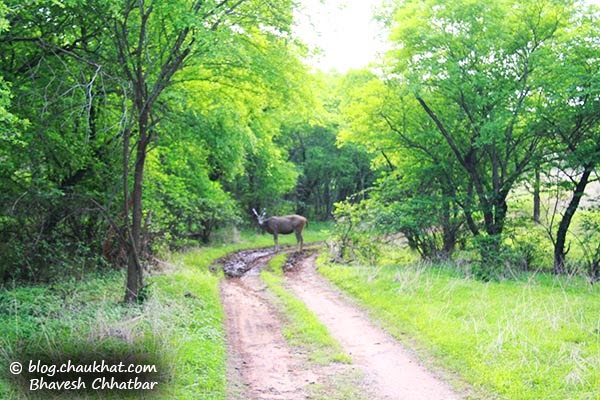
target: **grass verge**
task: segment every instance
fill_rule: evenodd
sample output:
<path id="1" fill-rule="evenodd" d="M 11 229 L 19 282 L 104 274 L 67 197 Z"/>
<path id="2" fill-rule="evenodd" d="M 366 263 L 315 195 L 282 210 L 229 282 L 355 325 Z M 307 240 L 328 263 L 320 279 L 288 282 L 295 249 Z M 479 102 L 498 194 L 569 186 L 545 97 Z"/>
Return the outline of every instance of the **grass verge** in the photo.
<path id="1" fill-rule="evenodd" d="M 487 283 L 463 278 L 449 267 L 416 265 L 412 266 L 356 267 L 321 263 L 319 272 L 357 299 L 379 319 L 393 335 L 415 341 L 438 360 L 437 364 L 455 371 L 476 388 L 503 398 L 524 400 L 555 399 L 588 400 L 597 399 L 600 392 L 600 286 L 592 287 L 583 281 L 565 279 L 543 275 L 530 275 L 518 281 L 492 282 Z"/>
<path id="2" fill-rule="evenodd" d="M 168 356 L 172 378 L 171 384 L 167 386 L 161 398 L 194 399 L 224 399 L 226 391 L 226 358 L 223 323 L 224 316 L 219 297 L 218 283 L 221 276 L 210 272 L 203 266 L 207 259 L 188 252 L 180 258 L 176 272 L 154 276 L 151 281 L 154 287 L 151 299 L 147 302 L 146 311 L 155 324 L 154 331 L 163 336 L 163 350 Z"/>
<path id="3" fill-rule="evenodd" d="M 68 376 L 33 373 L 29 370 L 29 360 L 38 361 L 48 366 L 57 366 L 70 360 L 74 364 L 85 364 L 104 360 L 108 363 L 131 362 L 156 365 L 157 373 L 150 378 L 159 382 L 157 390 L 152 392 L 156 397 L 171 378 L 164 355 L 159 350 L 162 338 L 153 334 L 151 323 L 144 318 L 145 312 L 143 306 L 129 306 L 121 303 L 122 290 L 114 291 L 115 287 L 123 287 L 125 277 L 119 270 L 88 276 L 85 281 L 68 280 L 50 285 L 28 287 L 0 288 L 0 398 L 7 399 L 41 398 L 46 399 L 71 397 L 78 398 L 133 398 L 140 396 L 140 392 L 118 390 L 112 393 L 84 391 L 31 390 L 32 379 L 65 380 Z M 9 375 L 8 364 L 19 361 L 25 366 L 21 375 Z M 90 388 L 93 382 L 86 382 L 86 388 Z"/>
<path id="4" fill-rule="evenodd" d="M 143 305 L 132 306 L 121 303 L 124 275 L 117 271 L 95 276 L 83 282 L 70 282 L 46 286 L 16 288 L 0 291 L 0 363 L 8 365 L 14 361 L 21 361 L 26 368 L 30 359 L 41 359 L 45 365 L 59 365 L 70 360 L 74 365 L 106 361 L 156 365 L 157 375 L 149 377 L 158 383 L 153 391 L 137 392 L 125 390 L 111 390 L 100 392 L 90 390 L 93 382 L 86 382 L 86 391 L 64 391 L 48 390 L 33 392 L 29 386 L 32 375 L 10 376 L 3 364 L 0 380 L 0 399 L 57 398 L 95 398 L 110 399 L 135 398 L 221 399 L 225 397 L 225 360 L 222 321 L 223 317 L 218 294 L 218 276 L 205 270 L 198 270 L 193 263 L 180 265 L 175 272 L 150 277 L 151 288 L 148 298 Z"/>

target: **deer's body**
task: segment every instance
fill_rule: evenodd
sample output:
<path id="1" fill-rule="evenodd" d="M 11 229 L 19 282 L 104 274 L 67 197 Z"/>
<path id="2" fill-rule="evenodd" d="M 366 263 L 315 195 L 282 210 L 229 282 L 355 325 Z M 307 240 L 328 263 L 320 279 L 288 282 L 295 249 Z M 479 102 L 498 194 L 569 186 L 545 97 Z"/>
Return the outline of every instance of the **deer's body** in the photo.
<path id="1" fill-rule="evenodd" d="M 290 234 L 295 232 L 299 248 L 301 251 L 303 248 L 303 238 L 302 234 L 304 227 L 309 223 L 305 217 L 299 215 L 273 216 L 265 219 L 265 211 L 260 216 L 253 208 L 253 211 L 257 218 L 261 228 L 274 236 L 275 250 L 279 251 L 278 236 L 280 234 Z"/>

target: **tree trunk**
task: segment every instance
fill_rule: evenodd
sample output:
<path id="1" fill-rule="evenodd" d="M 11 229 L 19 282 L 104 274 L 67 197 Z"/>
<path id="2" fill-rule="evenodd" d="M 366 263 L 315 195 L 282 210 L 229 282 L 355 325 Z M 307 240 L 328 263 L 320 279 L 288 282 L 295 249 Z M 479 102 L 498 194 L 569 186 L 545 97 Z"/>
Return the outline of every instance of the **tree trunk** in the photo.
<path id="1" fill-rule="evenodd" d="M 456 248 L 457 239 L 456 230 L 455 226 L 445 226 L 443 230 L 443 240 L 442 255 L 444 259 L 450 259 Z"/>
<path id="2" fill-rule="evenodd" d="M 132 204 L 133 210 L 132 223 L 128 240 L 129 245 L 128 252 L 127 286 L 125 296 L 125 301 L 130 303 L 138 300 L 139 294 L 144 285 L 143 270 L 140 258 L 140 252 L 142 241 L 142 222 L 143 218 L 142 207 L 143 181 L 145 162 L 149 138 L 146 125 L 145 115 L 143 113 L 139 124 L 139 140 L 137 144 L 135 168 L 134 169 L 134 180 L 132 196 Z"/>
<path id="3" fill-rule="evenodd" d="M 533 220 L 536 224 L 540 224 L 540 207 L 541 203 L 540 192 L 541 181 L 539 167 L 536 167 L 535 171 L 533 201 Z"/>
<path id="4" fill-rule="evenodd" d="M 573 195 L 561 220 L 557 231 L 556 240 L 554 244 L 554 268 L 553 270 L 555 274 L 561 274 L 566 272 L 565 263 L 567 250 L 565 252 L 566 237 L 573 217 L 580 203 L 581 197 L 583 196 L 591 174 L 594 168 L 594 164 L 588 164 L 584 166 L 584 171 L 574 190 Z"/>
<path id="5" fill-rule="evenodd" d="M 445 185 L 443 189 L 443 197 L 444 195 L 442 214 L 442 237 L 443 241 L 442 246 L 442 257 L 445 259 L 449 259 L 455 251 L 457 239 L 457 233 L 460 225 L 456 223 L 455 215 L 452 211 L 452 201 L 449 199 L 454 199 L 456 196 L 454 190 Z"/>
<path id="6" fill-rule="evenodd" d="M 467 197 L 463 209 L 463 211 L 467 225 L 472 234 L 476 237 L 480 234 L 479 230 L 473 218 L 473 214 L 472 207 L 474 193 L 473 192 L 473 183 L 470 179 L 468 188 Z"/>

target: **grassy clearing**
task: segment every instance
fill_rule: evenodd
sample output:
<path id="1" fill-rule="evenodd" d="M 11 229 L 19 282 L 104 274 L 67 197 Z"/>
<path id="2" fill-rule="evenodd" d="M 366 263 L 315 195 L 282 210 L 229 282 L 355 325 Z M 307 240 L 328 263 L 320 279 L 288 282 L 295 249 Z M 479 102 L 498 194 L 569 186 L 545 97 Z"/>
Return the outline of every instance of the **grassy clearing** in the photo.
<path id="1" fill-rule="evenodd" d="M 319 364 L 324 365 L 334 362 L 350 363 L 351 359 L 329 333 L 327 329 L 306 306 L 303 302 L 290 293 L 285 287 L 282 269 L 286 259 L 286 254 L 280 254 L 270 260 L 269 264 L 271 271 L 261 270 L 261 278 L 275 295 L 280 303 L 287 320 L 283 333 L 287 341 L 292 345 L 307 350 L 311 360 Z"/>
<path id="2" fill-rule="evenodd" d="M 565 400 L 587 400 L 598 399 L 600 388 L 600 286 L 591 287 L 582 280 L 569 280 L 543 275 L 529 275 L 517 281 L 495 282 L 486 283 L 463 278 L 449 267 L 416 265 L 373 268 L 325 264 L 320 266 L 319 271 L 338 286 L 358 299 L 396 336 L 413 340 L 438 359 L 438 363 L 457 372 L 475 387 L 508 399 L 531 400 L 546 399 Z"/>

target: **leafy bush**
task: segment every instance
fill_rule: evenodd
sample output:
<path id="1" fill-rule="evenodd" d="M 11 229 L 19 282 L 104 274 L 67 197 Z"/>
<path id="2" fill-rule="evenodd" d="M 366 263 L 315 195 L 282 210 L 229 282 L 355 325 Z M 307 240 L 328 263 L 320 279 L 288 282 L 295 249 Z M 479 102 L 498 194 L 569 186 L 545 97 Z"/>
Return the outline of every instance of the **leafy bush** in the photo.
<path id="1" fill-rule="evenodd" d="M 336 221 L 335 229 L 333 230 L 329 244 L 331 255 L 334 260 L 341 261 L 357 261 L 366 263 L 370 265 L 375 265 L 381 254 L 379 241 L 374 234 L 375 233 L 370 222 L 372 218 L 369 211 L 368 202 L 364 201 L 355 204 L 348 201 L 335 204 L 334 216 Z"/>

